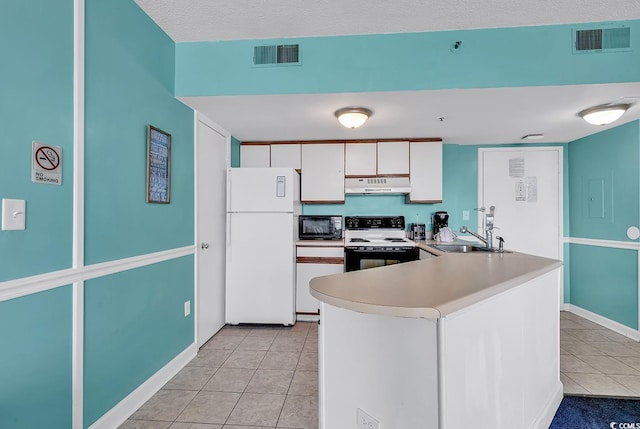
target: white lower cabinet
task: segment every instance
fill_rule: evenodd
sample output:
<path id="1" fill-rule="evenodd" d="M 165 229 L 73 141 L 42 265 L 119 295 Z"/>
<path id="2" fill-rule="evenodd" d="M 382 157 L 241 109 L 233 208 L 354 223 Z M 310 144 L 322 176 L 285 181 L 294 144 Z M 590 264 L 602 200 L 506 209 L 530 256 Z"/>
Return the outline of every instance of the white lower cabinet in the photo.
<path id="1" fill-rule="evenodd" d="M 321 276 L 340 273 L 344 272 L 344 250 L 343 246 L 337 247 L 321 246 L 311 247 L 297 246 L 297 273 L 296 308 L 297 320 L 302 321 L 319 320 L 319 301 L 310 294 L 309 287 L 310 280 L 316 277 Z"/>

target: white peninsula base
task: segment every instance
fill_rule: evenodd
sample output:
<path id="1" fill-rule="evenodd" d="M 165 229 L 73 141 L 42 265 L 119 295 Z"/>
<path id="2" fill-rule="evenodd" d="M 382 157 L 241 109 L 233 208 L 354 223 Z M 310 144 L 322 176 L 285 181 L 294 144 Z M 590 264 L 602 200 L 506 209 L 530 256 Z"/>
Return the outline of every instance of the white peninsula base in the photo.
<path id="1" fill-rule="evenodd" d="M 563 388 L 559 378 L 559 301 L 560 267 L 503 292 L 438 318 L 403 317 L 362 313 L 321 302 L 321 323 L 319 333 L 320 429 L 354 429 L 359 409 L 379 422 L 380 429 L 438 428 L 443 429 L 473 428 L 478 429 L 548 428 L 562 399 Z"/>

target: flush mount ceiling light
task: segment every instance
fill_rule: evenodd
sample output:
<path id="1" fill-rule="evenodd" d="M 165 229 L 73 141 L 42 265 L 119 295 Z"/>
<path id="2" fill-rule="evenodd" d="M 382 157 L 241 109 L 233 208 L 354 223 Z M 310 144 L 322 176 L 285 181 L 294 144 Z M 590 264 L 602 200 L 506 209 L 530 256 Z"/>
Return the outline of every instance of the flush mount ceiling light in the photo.
<path id="1" fill-rule="evenodd" d="M 589 108 L 578 113 L 585 121 L 593 125 L 607 125 L 619 119 L 626 111 L 630 106 L 630 104 L 609 104 L 607 105 L 602 105 Z"/>
<path id="2" fill-rule="evenodd" d="M 346 108 L 343 108 L 336 111 L 335 114 L 339 121 L 344 127 L 354 129 L 359 127 L 363 125 L 368 119 L 372 115 L 372 111 L 366 108 L 360 107 L 350 107 Z"/>

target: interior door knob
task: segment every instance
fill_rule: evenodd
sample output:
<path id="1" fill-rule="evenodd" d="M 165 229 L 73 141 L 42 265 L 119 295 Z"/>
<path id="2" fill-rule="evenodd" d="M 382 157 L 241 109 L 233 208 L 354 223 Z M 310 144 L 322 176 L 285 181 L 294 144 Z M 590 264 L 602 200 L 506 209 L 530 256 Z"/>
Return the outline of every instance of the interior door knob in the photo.
<path id="1" fill-rule="evenodd" d="M 201 248 L 204 249 L 208 249 L 209 247 L 209 243 L 204 243 L 204 241 L 201 245 Z"/>

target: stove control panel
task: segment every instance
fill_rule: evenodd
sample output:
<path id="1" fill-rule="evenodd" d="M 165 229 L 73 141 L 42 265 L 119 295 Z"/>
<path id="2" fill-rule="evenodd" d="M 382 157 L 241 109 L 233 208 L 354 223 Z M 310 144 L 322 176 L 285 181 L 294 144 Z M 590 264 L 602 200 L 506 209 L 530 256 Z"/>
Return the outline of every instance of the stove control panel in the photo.
<path id="1" fill-rule="evenodd" d="M 351 230 L 360 230 L 383 229 L 394 229 L 405 230 L 405 225 L 404 216 L 375 216 L 377 217 L 369 216 L 355 216 L 353 217 L 345 216 L 345 228 Z"/>

